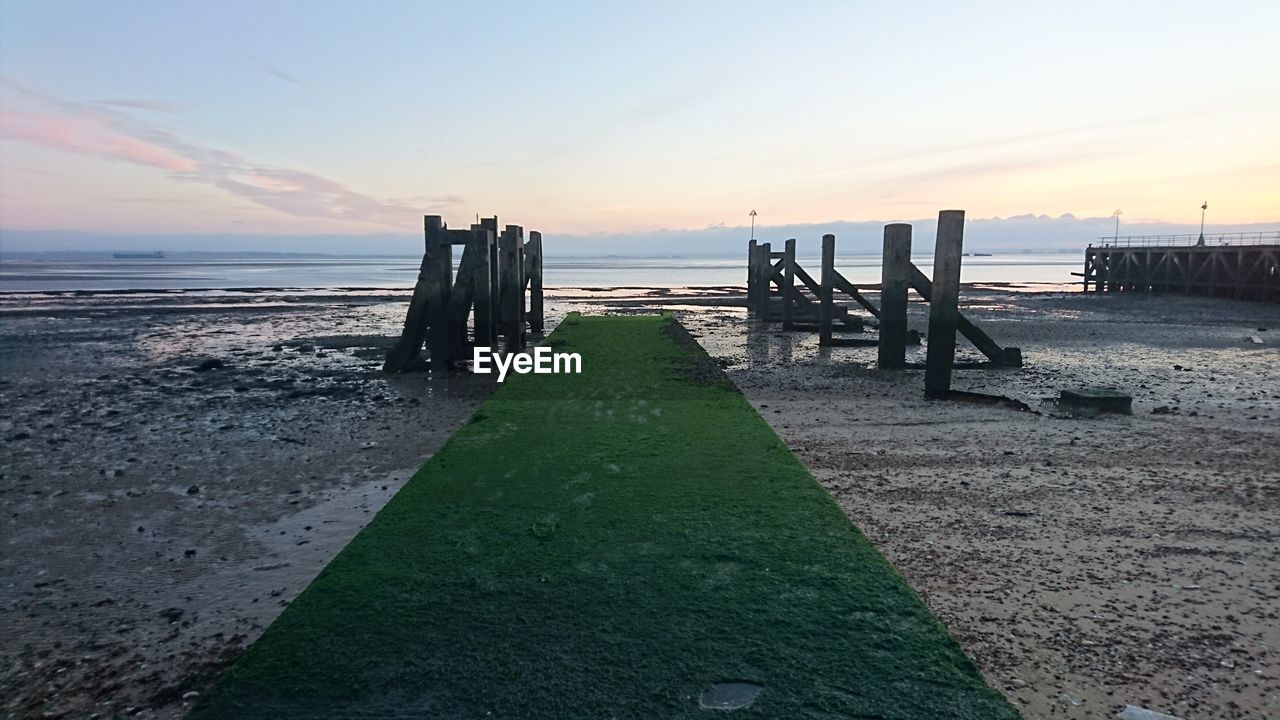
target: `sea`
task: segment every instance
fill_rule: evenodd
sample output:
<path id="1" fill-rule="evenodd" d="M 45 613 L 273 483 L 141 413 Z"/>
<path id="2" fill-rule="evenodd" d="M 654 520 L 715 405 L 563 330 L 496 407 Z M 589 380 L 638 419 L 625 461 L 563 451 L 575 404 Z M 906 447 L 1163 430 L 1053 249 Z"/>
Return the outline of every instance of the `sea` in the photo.
<path id="1" fill-rule="evenodd" d="M 415 284 L 421 258 L 403 257 L 339 257 L 206 258 L 175 256 L 161 258 L 68 260 L 52 259 L 0 259 L 0 293 L 32 293 L 62 291 L 214 290 L 251 289 L 408 289 Z M 745 286 L 746 258 L 573 258 L 547 258 L 544 262 L 544 286 L 551 288 L 667 288 Z M 1070 274 L 1082 270 L 1083 255 L 1018 253 L 963 257 L 961 279 L 963 283 L 1003 285 L 1026 289 L 1065 290 L 1080 282 Z M 877 254 L 837 257 L 837 269 L 853 284 L 879 283 L 881 259 Z M 819 275 L 820 258 L 803 256 L 797 260 L 815 278 Z M 922 256 L 912 260 L 926 275 L 931 275 L 932 257 Z"/>

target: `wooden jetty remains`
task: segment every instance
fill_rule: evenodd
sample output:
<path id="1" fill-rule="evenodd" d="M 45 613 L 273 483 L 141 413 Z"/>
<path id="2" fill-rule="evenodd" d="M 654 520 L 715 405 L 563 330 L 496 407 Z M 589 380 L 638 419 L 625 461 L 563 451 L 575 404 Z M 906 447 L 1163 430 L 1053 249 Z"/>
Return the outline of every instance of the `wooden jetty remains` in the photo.
<path id="1" fill-rule="evenodd" d="M 509 225 L 499 231 L 497 217 L 485 218 L 465 229 L 450 230 L 440 216 L 429 215 L 424 217 L 425 251 L 401 336 L 387 356 L 383 369 L 389 373 L 428 369 L 439 376 L 470 359 L 472 347 L 484 346 L 516 353 L 527 346 L 530 333 L 540 335 L 544 328 L 543 308 L 542 241 L 540 232 L 530 232 L 526 242 L 521 226 Z M 455 271 L 453 257 L 454 246 L 462 246 L 462 255 Z M 424 344 L 429 353 L 429 365 L 421 358 Z"/>
<path id="2" fill-rule="evenodd" d="M 880 306 L 875 305 L 862 291 L 835 268 L 835 235 L 823 235 L 820 281 L 816 282 L 796 260 L 795 239 L 787 240 L 782 252 L 772 251 L 770 243 L 749 242 L 748 256 L 748 306 L 750 315 L 764 322 L 781 321 L 783 331 L 817 331 L 822 346 L 876 345 L 878 349 L 877 364 L 882 369 L 906 368 L 906 346 L 910 337 L 907 315 L 910 289 L 931 305 L 926 366 L 926 394 L 931 397 L 948 396 L 957 333 L 967 338 L 989 361 L 978 367 L 1022 367 L 1021 349 L 1001 346 L 960 311 L 958 305 L 963 238 L 964 211 L 954 210 L 940 212 L 932 281 L 911 262 L 912 225 L 899 223 L 884 226 Z M 850 312 L 851 304 L 836 304 L 838 295 L 853 301 L 879 321 L 879 336 L 875 339 L 835 337 L 837 322 L 846 330 L 862 331 L 862 320 Z M 817 323 L 808 322 L 816 306 Z"/>
<path id="3" fill-rule="evenodd" d="M 846 330 L 861 331 L 862 319 L 850 313 L 848 306 L 827 304 L 825 308 L 821 306 L 822 286 L 796 262 L 796 239 L 790 239 L 785 242 L 783 252 L 773 251 L 770 243 L 758 243 L 753 240 L 749 242 L 748 263 L 748 310 L 751 315 L 764 319 L 782 322 L 786 331 L 818 331 L 824 311 L 830 322 L 839 322 Z M 875 308 L 867 302 L 867 307 Z"/>
<path id="4" fill-rule="evenodd" d="M 1101 293 L 1134 292 L 1172 293 L 1273 302 L 1280 301 L 1280 231 L 1213 235 L 1168 235 L 1103 237 L 1085 250 L 1084 273 L 1074 273 L 1083 278 L 1084 291 Z"/>

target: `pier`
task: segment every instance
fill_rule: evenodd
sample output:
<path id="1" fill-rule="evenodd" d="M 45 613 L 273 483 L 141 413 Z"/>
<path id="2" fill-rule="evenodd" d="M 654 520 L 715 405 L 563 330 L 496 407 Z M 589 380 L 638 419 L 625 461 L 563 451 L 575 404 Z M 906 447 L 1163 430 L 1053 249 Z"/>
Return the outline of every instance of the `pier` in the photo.
<path id="1" fill-rule="evenodd" d="M 1102 293 L 1127 292 L 1175 293 L 1260 301 L 1280 302 L 1280 231 L 1197 236 L 1198 234 L 1103 237 L 1086 249 L 1083 277 L 1084 290 Z"/>

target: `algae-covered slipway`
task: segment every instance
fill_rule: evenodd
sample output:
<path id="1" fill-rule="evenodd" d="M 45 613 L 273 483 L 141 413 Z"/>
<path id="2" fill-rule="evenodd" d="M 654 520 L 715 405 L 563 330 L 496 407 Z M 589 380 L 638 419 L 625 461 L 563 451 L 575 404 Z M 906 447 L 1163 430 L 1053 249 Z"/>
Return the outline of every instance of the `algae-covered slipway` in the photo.
<path id="1" fill-rule="evenodd" d="M 548 338 L 557 351 L 581 353 L 583 374 L 522 375 L 510 378 L 287 609 L 198 703 L 193 718 L 671 718 L 719 715 L 717 694 L 702 694 L 719 683 L 746 683 L 737 704 L 761 687 L 750 705 L 727 713 L 732 716 L 791 718 L 1017 718 L 1017 714 L 981 677 L 944 628 L 683 329 L 670 316 L 571 317 Z"/>

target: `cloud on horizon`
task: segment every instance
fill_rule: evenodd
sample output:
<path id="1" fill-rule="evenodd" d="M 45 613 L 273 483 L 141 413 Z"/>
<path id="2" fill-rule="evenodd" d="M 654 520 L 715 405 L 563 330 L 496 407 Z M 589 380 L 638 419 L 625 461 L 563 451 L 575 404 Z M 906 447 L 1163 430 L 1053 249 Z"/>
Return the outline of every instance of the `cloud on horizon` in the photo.
<path id="1" fill-rule="evenodd" d="M 422 231 L 374 235 L 157 234 L 149 235 L 95 234 L 73 231 L 7 231 L 0 231 L 0 244 L 6 252 L 94 252 L 131 250 L 208 251 L 312 252 L 343 255 L 421 255 Z M 543 232 L 547 258 L 596 257 L 611 255 L 638 257 L 686 257 L 727 258 L 745 256 L 749 227 L 717 225 L 703 228 L 654 230 L 649 232 L 576 235 Z M 1083 218 L 1068 214 L 1057 216 L 1027 214 L 1005 218 L 972 218 L 966 221 L 964 248 L 971 252 L 1036 252 L 1083 251 L 1085 246 L 1113 233 L 1114 220 L 1111 216 Z M 757 239 L 779 245 L 788 238 L 797 238 L 799 254 L 812 257 L 819 252 L 821 235 L 835 233 L 839 255 L 879 254 L 885 221 L 869 221 L 838 221 L 755 227 Z M 1120 235 L 1179 234 L 1196 232 L 1199 225 L 1152 222 L 1121 223 Z M 931 255 L 936 231 L 936 218 L 912 219 L 915 255 Z M 1205 234 L 1244 232 L 1280 231 L 1278 223 L 1215 225 Z"/>

